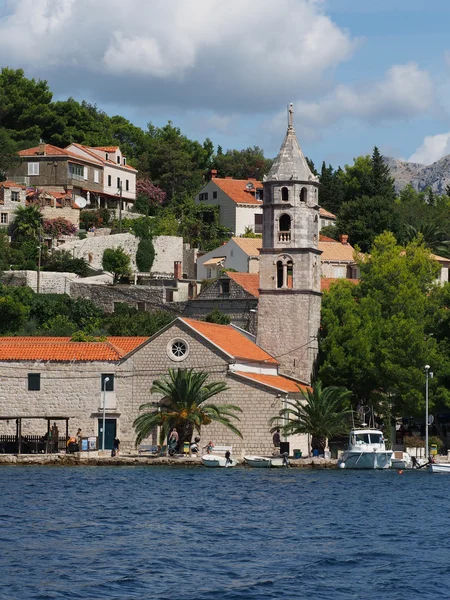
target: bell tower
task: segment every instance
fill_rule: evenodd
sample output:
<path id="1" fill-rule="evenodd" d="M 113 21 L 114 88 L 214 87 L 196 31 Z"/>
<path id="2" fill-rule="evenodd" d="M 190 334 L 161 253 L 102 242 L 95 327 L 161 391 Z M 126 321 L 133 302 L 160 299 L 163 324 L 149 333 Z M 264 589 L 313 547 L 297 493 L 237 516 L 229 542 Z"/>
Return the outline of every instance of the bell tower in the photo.
<path id="1" fill-rule="evenodd" d="M 321 292 L 321 264 L 318 246 L 320 224 L 318 198 L 318 178 L 312 174 L 297 139 L 293 125 L 293 108 L 292 103 L 289 107 L 287 132 L 278 155 L 263 182 L 263 244 L 260 253 L 260 283 L 258 311 L 257 344 L 278 359 L 281 365 L 280 371 L 309 383 L 318 348 L 317 336 L 320 324 Z"/>

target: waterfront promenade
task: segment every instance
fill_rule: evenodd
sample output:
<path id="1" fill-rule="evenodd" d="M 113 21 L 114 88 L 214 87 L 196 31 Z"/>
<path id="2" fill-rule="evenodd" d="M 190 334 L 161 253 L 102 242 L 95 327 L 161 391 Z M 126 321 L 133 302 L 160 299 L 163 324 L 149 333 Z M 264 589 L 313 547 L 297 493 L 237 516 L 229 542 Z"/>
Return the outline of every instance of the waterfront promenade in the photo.
<path id="1" fill-rule="evenodd" d="M 123 466 L 136 465 L 202 467 L 201 458 L 194 456 L 159 457 L 132 455 L 124 455 L 117 457 L 105 456 L 101 456 L 96 452 L 91 453 L 21 455 L 5 454 L 0 456 L 0 465 L 54 465 L 75 466 L 79 465 L 88 466 Z M 299 459 L 290 459 L 290 466 L 294 468 L 336 468 L 337 460 L 333 459 L 313 458 L 303 458 Z M 239 466 L 247 466 L 241 458 L 233 457 L 240 462 Z"/>

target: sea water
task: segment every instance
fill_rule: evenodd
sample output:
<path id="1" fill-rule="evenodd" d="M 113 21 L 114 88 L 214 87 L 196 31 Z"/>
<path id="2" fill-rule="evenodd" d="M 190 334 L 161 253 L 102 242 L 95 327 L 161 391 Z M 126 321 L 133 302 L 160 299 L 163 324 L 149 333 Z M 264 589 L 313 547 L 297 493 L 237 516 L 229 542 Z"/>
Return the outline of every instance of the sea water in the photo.
<path id="1" fill-rule="evenodd" d="M 291 599 L 328 600 L 353 599 L 400 600 L 450 598 L 449 499 L 450 476 L 416 472 L 335 471 L 287 469 L 219 469 L 164 467 L 29 467 L 0 467 L 0 599 L 5 600 L 83 599 L 198 600 Z"/>

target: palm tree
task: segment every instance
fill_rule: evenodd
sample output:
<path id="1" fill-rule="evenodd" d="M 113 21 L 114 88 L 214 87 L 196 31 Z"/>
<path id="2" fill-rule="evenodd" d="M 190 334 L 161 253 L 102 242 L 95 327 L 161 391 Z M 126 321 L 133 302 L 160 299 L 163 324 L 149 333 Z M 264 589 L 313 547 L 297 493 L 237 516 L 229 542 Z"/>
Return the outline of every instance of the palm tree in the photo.
<path id="1" fill-rule="evenodd" d="M 299 434 L 308 434 L 312 435 L 311 446 L 313 450 L 317 449 L 322 454 L 326 446 L 326 439 L 345 432 L 349 430 L 349 420 L 352 412 L 348 402 L 351 392 L 343 388 L 333 386 L 322 388 L 321 382 L 317 381 L 312 388 L 308 388 L 306 392 L 302 391 L 302 398 L 286 401 L 286 406 L 280 411 L 279 416 L 271 418 L 272 431 L 280 427 L 284 435 Z"/>
<path id="2" fill-rule="evenodd" d="M 161 394 L 162 398 L 157 404 L 149 402 L 140 406 L 140 410 L 147 411 L 137 417 L 133 424 L 137 435 L 136 440 L 136 446 L 151 433 L 156 427 L 160 427 L 160 443 L 162 444 L 173 426 L 177 429 L 181 446 L 186 442 L 191 442 L 194 429 L 200 434 L 201 427 L 209 424 L 214 421 L 220 423 L 242 438 L 242 434 L 232 422 L 232 419 L 240 420 L 235 413 L 242 411 L 239 407 L 231 404 L 225 404 L 219 405 L 208 403 L 210 398 L 228 389 L 224 382 L 207 382 L 208 374 L 202 371 L 196 372 L 192 369 L 169 369 L 168 375 L 159 380 L 154 381 L 151 388 L 151 394 Z"/>
<path id="3" fill-rule="evenodd" d="M 31 204 L 27 206 L 19 205 L 16 210 L 13 225 L 13 229 L 15 237 L 30 238 L 38 239 L 40 235 L 40 231 L 42 226 L 42 214 L 39 205 Z"/>
<path id="4" fill-rule="evenodd" d="M 421 235 L 425 246 L 435 253 L 440 254 L 445 256 L 449 256 L 450 247 L 450 242 L 447 238 L 446 234 L 433 224 L 429 223 L 420 223 L 417 227 L 410 224 L 406 224 L 406 229 L 404 235 L 404 242 L 407 243 L 411 242 Z"/>

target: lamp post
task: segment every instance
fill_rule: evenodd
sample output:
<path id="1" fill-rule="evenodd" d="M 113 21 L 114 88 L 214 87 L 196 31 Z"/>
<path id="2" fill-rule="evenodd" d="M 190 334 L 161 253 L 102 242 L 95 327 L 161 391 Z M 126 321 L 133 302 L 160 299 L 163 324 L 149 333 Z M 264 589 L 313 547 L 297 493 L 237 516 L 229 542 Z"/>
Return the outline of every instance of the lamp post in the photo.
<path id="1" fill-rule="evenodd" d="M 103 410 L 102 431 L 102 451 L 106 450 L 105 449 L 105 428 L 106 406 L 106 386 L 110 379 L 109 377 L 105 377 L 103 383 Z"/>
<path id="2" fill-rule="evenodd" d="M 429 455 L 429 431 L 428 426 L 429 418 L 428 409 L 429 411 L 428 400 L 428 383 L 430 372 L 430 365 L 425 365 L 426 380 L 425 393 L 425 458 L 427 459 Z"/>

